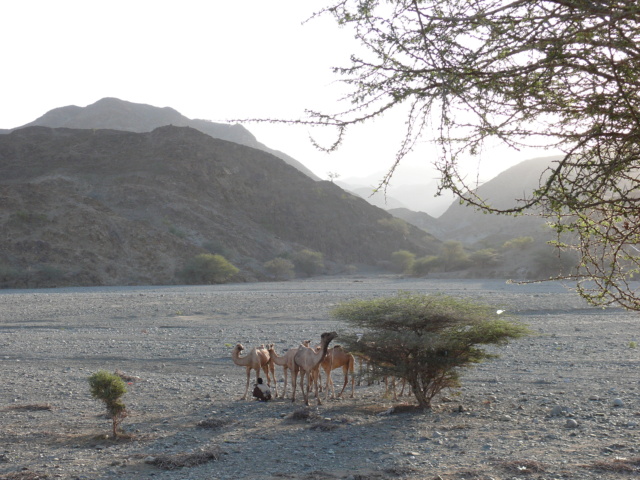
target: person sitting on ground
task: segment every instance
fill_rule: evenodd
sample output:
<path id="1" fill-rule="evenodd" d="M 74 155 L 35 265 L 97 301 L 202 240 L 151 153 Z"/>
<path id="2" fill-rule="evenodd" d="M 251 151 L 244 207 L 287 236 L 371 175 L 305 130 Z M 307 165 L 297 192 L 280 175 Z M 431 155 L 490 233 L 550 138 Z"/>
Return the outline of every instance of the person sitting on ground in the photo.
<path id="1" fill-rule="evenodd" d="M 263 384 L 263 380 L 260 376 L 257 380 L 257 385 L 256 383 L 253 392 L 253 397 L 256 397 L 260 401 L 269 401 L 271 398 L 271 394 L 270 390 L 268 386 Z"/>

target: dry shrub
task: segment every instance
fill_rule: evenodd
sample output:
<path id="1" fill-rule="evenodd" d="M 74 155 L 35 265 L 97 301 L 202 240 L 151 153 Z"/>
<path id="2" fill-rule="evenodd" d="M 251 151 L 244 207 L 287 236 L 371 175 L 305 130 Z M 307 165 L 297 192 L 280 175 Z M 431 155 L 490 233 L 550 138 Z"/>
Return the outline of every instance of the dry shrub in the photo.
<path id="1" fill-rule="evenodd" d="M 204 464 L 213 461 L 218 460 L 220 456 L 220 451 L 219 447 L 212 447 L 202 451 L 191 454 L 184 453 L 182 454 L 168 455 L 170 454 L 156 456 L 148 463 L 165 470 L 173 470 L 185 467 L 192 467 Z"/>
<path id="2" fill-rule="evenodd" d="M 620 457 L 616 457 L 612 459 L 602 460 L 595 461 L 589 466 L 596 469 L 610 472 L 623 473 L 636 472 L 640 471 L 640 457 L 626 458 Z"/>
<path id="3" fill-rule="evenodd" d="M 235 423 L 231 420 L 225 419 L 206 419 L 197 423 L 197 427 L 208 429 L 217 429 Z"/>
<path id="4" fill-rule="evenodd" d="M 313 424 L 310 428 L 311 430 L 330 431 L 336 430 L 336 429 L 340 428 L 340 426 L 333 423 L 327 422 L 320 422 L 322 423 L 317 423 Z"/>
<path id="5" fill-rule="evenodd" d="M 0 480 L 43 480 L 49 478 L 48 474 L 42 473 L 34 472 L 27 470 L 19 472 L 13 472 L 2 475 L 0 475 Z"/>
<path id="6" fill-rule="evenodd" d="M 123 381 L 130 382 L 141 381 L 141 377 L 129 375 L 124 372 L 120 370 L 115 370 L 114 374 L 121 378 Z"/>
<path id="7" fill-rule="evenodd" d="M 11 410 L 37 411 L 41 411 L 45 410 L 49 411 L 52 410 L 52 406 L 49 404 L 29 404 L 25 405 L 13 405 L 9 407 L 7 407 Z"/>
<path id="8" fill-rule="evenodd" d="M 294 411 L 288 418 L 292 420 L 302 421 L 313 420 L 319 418 L 319 415 L 313 412 L 308 408 L 305 408 Z"/>
<path id="9" fill-rule="evenodd" d="M 503 468 L 510 472 L 522 474 L 543 473 L 546 471 L 546 466 L 538 461 L 532 460 L 515 460 L 513 461 L 506 461 L 501 464 Z"/>

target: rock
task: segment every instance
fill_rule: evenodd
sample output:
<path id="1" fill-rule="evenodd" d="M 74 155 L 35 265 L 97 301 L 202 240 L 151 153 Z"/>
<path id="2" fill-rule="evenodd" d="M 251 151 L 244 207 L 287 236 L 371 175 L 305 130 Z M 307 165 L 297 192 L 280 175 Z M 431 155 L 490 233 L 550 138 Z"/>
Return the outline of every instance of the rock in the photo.
<path id="1" fill-rule="evenodd" d="M 579 426 L 578 422 L 574 419 L 567 419 L 565 426 L 568 428 L 576 428 Z"/>
<path id="2" fill-rule="evenodd" d="M 616 407 L 622 407 L 624 404 L 623 400 L 619 398 L 615 398 L 613 401 L 613 406 Z"/>

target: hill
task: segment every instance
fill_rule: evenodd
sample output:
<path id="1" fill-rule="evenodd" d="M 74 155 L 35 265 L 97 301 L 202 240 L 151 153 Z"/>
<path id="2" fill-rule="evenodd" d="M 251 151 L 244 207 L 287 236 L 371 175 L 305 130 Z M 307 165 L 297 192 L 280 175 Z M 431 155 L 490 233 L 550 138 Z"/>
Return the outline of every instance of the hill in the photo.
<path id="1" fill-rule="evenodd" d="M 399 249 L 407 249 L 423 255 L 437 251 L 439 241 L 415 227 L 397 223 L 389 214 L 329 182 L 315 181 L 270 153 L 212 137 L 189 127 L 167 126 L 143 133 L 117 131 L 38 127 L 20 128 L 0 137 L 0 224 L 4 233 L 0 240 L 0 286 L 173 284 L 181 281 L 178 272 L 191 257 L 202 252 L 220 253 L 241 269 L 241 280 L 265 279 L 262 263 L 278 256 L 286 256 L 305 248 L 321 252 L 335 271 L 350 263 L 374 265 Z"/>
<path id="2" fill-rule="evenodd" d="M 546 220 L 534 214 L 520 216 L 498 215 L 489 215 L 458 202 L 453 202 L 449 207 L 438 219 L 438 226 L 447 238 L 461 241 L 469 246 L 492 245 L 498 245 L 512 238 L 528 235 L 538 238 L 544 238 L 549 239 L 549 230 L 545 228 Z M 506 209 L 517 205 L 517 201 L 531 195 L 538 187 L 546 169 L 552 165 L 560 157 L 552 156 L 531 159 L 520 163 L 506 170 L 477 188 L 477 194 L 493 207 Z"/>
<path id="3" fill-rule="evenodd" d="M 320 179 L 302 164 L 285 153 L 272 149 L 261 143 L 244 127 L 238 124 L 232 125 L 212 122 L 207 120 L 195 119 L 190 119 L 169 107 L 162 108 L 144 104 L 133 103 L 115 98 L 106 97 L 86 107 L 66 106 L 54 109 L 46 113 L 37 119 L 19 128 L 34 126 L 44 126 L 54 128 L 99 129 L 107 129 L 137 132 L 149 132 L 156 128 L 169 125 L 178 126 L 188 126 L 213 137 L 241 144 L 271 153 L 293 166 L 315 180 Z"/>

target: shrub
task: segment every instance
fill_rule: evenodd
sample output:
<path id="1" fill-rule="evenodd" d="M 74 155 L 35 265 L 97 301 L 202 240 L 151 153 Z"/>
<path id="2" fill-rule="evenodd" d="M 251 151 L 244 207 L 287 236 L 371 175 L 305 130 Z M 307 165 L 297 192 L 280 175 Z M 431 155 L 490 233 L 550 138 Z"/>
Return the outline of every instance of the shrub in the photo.
<path id="1" fill-rule="evenodd" d="M 440 265 L 440 259 L 436 256 L 425 256 L 427 257 L 422 257 L 415 260 L 411 268 L 411 273 L 416 276 L 424 276 L 438 268 Z"/>
<path id="2" fill-rule="evenodd" d="M 469 257 L 469 259 L 476 267 L 489 267 L 497 265 L 499 261 L 499 256 L 493 249 L 487 248 L 473 252 Z"/>
<path id="3" fill-rule="evenodd" d="M 226 259 L 222 256 L 218 254 L 199 254 L 190 260 L 182 271 L 182 275 L 186 283 L 193 284 L 213 284 L 224 283 L 240 271 Z"/>
<path id="4" fill-rule="evenodd" d="M 126 388 L 124 382 L 118 375 L 102 370 L 93 374 L 89 379 L 90 388 L 92 397 L 105 403 L 107 413 L 112 420 L 112 429 L 114 438 L 117 438 L 117 429 L 122 420 L 127 416 L 126 408 L 124 404 L 121 400 L 121 396 L 126 393 Z"/>
<path id="5" fill-rule="evenodd" d="M 342 342 L 351 353 L 367 358 L 375 374 L 399 377 L 407 381 L 421 408 L 428 409 L 434 396 L 444 389 L 459 386 L 460 369 L 496 356 L 483 350 L 479 345 L 507 343 L 511 339 L 518 338 L 530 333 L 526 327 L 498 316 L 495 308 L 443 295 L 426 295 L 401 293 L 393 297 L 351 301 L 340 305 L 331 312 L 333 316 L 344 321 L 363 335 L 340 333 Z"/>
<path id="6" fill-rule="evenodd" d="M 408 223 L 404 220 L 396 217 L 391 217 L 387 218 L 380 219 L 376 222 L 382 227 L 398 233 L 402 235 L 406 238 L 409 235 L 410 231 Z"/>
<path id="7" fill-rule="evenodd" d="M 440 263 L 445 271 L 450 271 L 462 269 L 468 267 L 469 261 L 469 257 L 465 251 L 461 242 L 455 241 L 446 241 L 440 246 L 439 255 Z"/>
<path id="8" fill-rule="evenodd" d="M 534 241 L 533 237 L 529 236 L 522 237 L 518 237 L 507 241 L 503 244 L 503 248 L 509 250 L 513 249 L 514 250 L 525 250 L 529 248 L 533 245 Z"/>
<path id="9" fill-rule="evenodd" d="M 294 266 L 293 262 L 289 260 L 284 258 L 279 257 L 271 260 L 265 263 L 264 266 L 265 270 L 273 277 L 278 280 L 288 280 L 294 276 Z"/>
<path id="10" fill-rule="evenodd" d="M 293 256 L 293 261 L 297 269 L 308 276 L 311 276 L 320 272 L 324 269 L 324 262 L 322 253 L 306 249 L 296 252 Z"/>
<path id="11" fill-rule="evenodd" d="M 406 250 L 399 250 L 391 254 L 391 261 L 394 271 L 401 273 L 410 273 L 412 267 L 415 260 L 415 254 Z"/>

